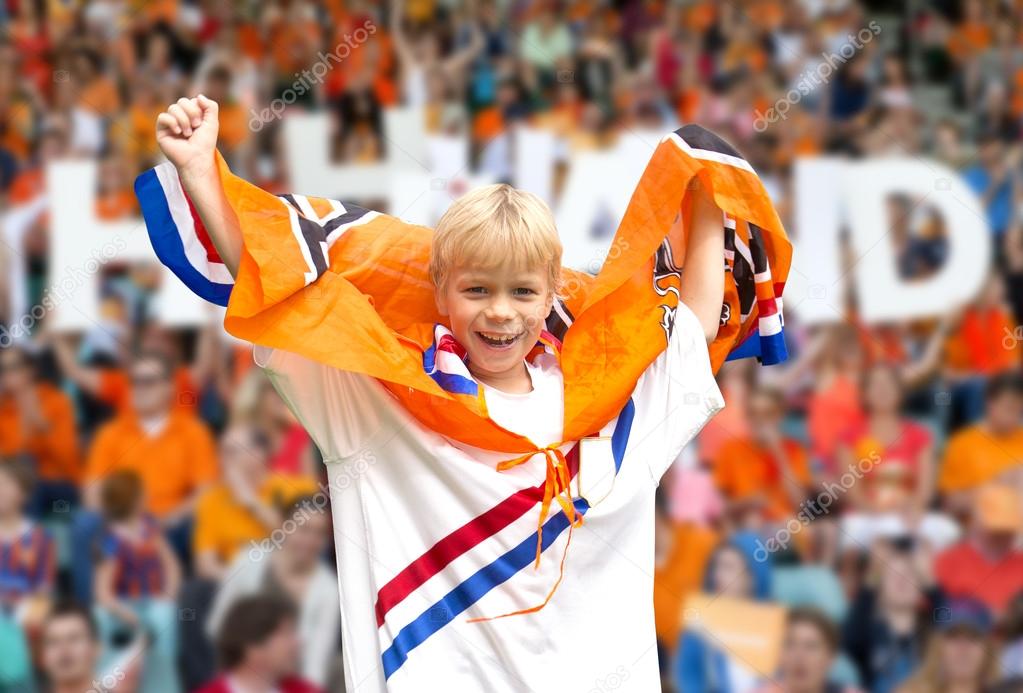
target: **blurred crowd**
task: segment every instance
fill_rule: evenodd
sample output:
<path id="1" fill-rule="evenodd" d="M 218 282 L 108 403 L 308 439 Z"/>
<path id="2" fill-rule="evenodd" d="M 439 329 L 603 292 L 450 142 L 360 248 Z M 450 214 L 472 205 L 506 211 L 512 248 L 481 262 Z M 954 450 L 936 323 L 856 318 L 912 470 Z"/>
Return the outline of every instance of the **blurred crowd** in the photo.
<path id="1" fill-rule="evenodd" d="M 281 121 L 291 113 L 323 111 L 332 119 L 330 154 L 334 162 L 369 163 L 385 156 L 385 109 L 419 108 L 426 132 L 466 137 L 475 169 L 507 180 L 517 125 L 550 129 L 558 139 L 556 194 L 574 153 L 609 148 L 634 129 L 669 131 L 694 121 L 732 141 L 757 170 L 795 237 L 792 178 L 795 159 L 817 155 L 921 157 L 955 170 L 982 202 L 994 249 L 989 275 L 975 299 L 937 318 L 869 325 L 859 314 L 853 289 L 835 301 L 836 323 L 812 327 L 787 314 L 788 363 L 764 369 L 750 359 L 725 364 L 718 376 L 727 404 L 669 471 L 659 487 L 654 598 L 663 688 L 678 693 L 792 692 L 1019 693 L 1023 688 L 1023 314 L 1023 3 L 993 0 L 862 1 L 846 0 L 413 0 L 392 4 L 355 0 L 0 0 L 0 324 L 15 325 L 53 279 L 45 169 L 55 159 L 88 158 L 100 164 L 95 214 L 103 220 L 136 219 L 133 176 L 159 162 L 155 116 L 180 97 L 204 93 L 220 104 L 220 149 L 236 173 L 273 192 L 291 191 Z M 37 320 L 29 336 L 0 343 L 0 691 L 344 691 L 331 524 L 319 454 L 243 346 L 225 337 L 219 324 L 185 330 L 162 325 L 153 311 L 153 268 L 114 261 L 104 268 L 100 320 L 83 334 L 64 334 Z M 926 200 L 898 194 L 888 200 L 887 242 L 892 242 L 903 281 L 923 281 L 941 268 L 950 250 L 942 215 Z M 749 618 L 732 625 L 775 650 L 773 669 L 763 670 L 686 607 L 702 594 L 725 604 L 784 612 L 776 633 Z M 316 80 L 302 73 L 344 44 L 350 49 Z M 281 118 L 259 117 L 274 102 L 287 104 Z M 847 248 L 846 271 L 858 258 Z"/>

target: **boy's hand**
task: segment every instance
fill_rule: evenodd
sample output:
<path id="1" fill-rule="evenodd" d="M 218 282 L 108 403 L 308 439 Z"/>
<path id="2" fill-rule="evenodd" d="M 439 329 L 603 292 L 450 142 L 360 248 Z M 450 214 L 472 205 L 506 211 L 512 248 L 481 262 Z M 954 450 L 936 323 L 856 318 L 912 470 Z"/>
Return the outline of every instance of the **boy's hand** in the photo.
<path id="1" fill-rule="evenodd" d="M 156 124 L 156 137 L 158 145 L 165 156 L 182 174 L 195 173 L 204 173 L 206 169 L 212 166 L 219 128 L 219 104 L 204 96 L 200 95 L 191 99 L 183 97 L 158 116 Z"/>

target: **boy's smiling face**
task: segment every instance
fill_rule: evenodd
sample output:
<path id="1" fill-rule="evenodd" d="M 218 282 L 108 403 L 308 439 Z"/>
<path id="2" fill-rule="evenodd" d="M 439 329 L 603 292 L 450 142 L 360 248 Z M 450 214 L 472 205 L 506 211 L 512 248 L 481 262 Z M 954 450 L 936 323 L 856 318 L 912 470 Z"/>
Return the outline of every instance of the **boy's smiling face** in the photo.
<path id="1" fill-rule="evenodd" d="M 505 263 L 497 267 L 485 269 L 456 266 L 449 271 L 443 287 L 436 291 L 438 309 L 442 315 L 448 316 L 454 337 L 468 351 L 469 371 L 481 382 L 507 392 L 527 392 L 532 388 L 523 360 L 536 343 L 553 303 L 553 293 L 548 273 L 544 268 L 521 268 Z"/>

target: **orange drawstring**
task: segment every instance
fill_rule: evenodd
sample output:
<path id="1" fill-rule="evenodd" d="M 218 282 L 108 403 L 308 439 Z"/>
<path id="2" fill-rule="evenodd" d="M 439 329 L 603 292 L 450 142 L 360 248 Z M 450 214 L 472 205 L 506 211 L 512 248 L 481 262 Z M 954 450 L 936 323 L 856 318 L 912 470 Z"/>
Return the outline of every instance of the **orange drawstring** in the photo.
<path id="1" fill-rule="evenodd" d="M 577 512 L 572 501 L 568 463 L 560 448 L 564 443 L 550 445 L 497 464 L 497 471 L 504 471 L 525 462 L 538 453 L 544 454 L 546 462 L 546 477 L 544 485 L 544 492 L 538 524 L 536 558 L 533 569 L 539 568 L 542 546 L 543 523 L 547 518 L 552 500 L 556 499 L 569 520 L 569 534 L 560 564 L 559 577 L 543 602 L 536 606 L 492 617 L 469 618 L 468 623 L 478 622 L 535 612 L 545 607 L 552 597 L 564 576 L 564 567 L 574 527 L 583 524 L 583 515 Z"/>

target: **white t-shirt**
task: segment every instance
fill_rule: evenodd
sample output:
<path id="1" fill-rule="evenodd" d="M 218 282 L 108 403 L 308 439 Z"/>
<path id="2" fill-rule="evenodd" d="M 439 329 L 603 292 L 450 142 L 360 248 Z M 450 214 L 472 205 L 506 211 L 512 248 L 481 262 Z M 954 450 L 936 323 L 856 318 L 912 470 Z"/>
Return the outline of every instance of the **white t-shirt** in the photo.
<path id="1" fill-rule="evenodd" d="M 564 389 L 562 375 L 555 356 L 551 354 L 541 354 L 533 364 L 527 362 L 526 367 L 534 387 L 530 393 L 508 393 L 482 383 L 485 399 L 490 417 L 503 427 L 511 431 L 527 437 L 539 446 L 545 446 L 561 442 L 563 433 Z"/>
<path id="2" fill-rule="evenodd" d="M 604 475 L 586 471 L 611 460 L 613 485 L 592 507 L 576 499 L 585 521 L 573 531 L 563 580 L 548 605 L 538 612 L 474 623 L 466 619 L 499 615 L 540 604 L 556 581 L 569 532 L 564 514 L 554 502 L 544 527 L 540 568 L 534 569 L 539 511 L 546 466 L 543 454 L 501 473 L 494 466 L 510 456 L 469 447 L 422 427 L 375 379 L 328 367 L 289 352 L 256 348 L 256 359 L 321 450 L 328 470 L 342 610 L 344 668 L 348 692 L 421 691 L 423 687 L 494 692 L 615 690 L 648 692 L 659 688 L 652 594 L 654 563 L 654 493 L 663 472 L 724 402 L 712 374 L 703 330 L 694 314 L 680 303 L 668 347 L 640 378 L 628 404 L 600 433 L 608 438 L 598 452 L 584 452 L 571 488 L 576 497 L 580 480 Z M 484 390 L 495 421 L 542 444 L 559 442 L 563 415 L 561 374 L 555 359 L 542 357 L 528 367 L 535 389 L 524 396 Z"/>

